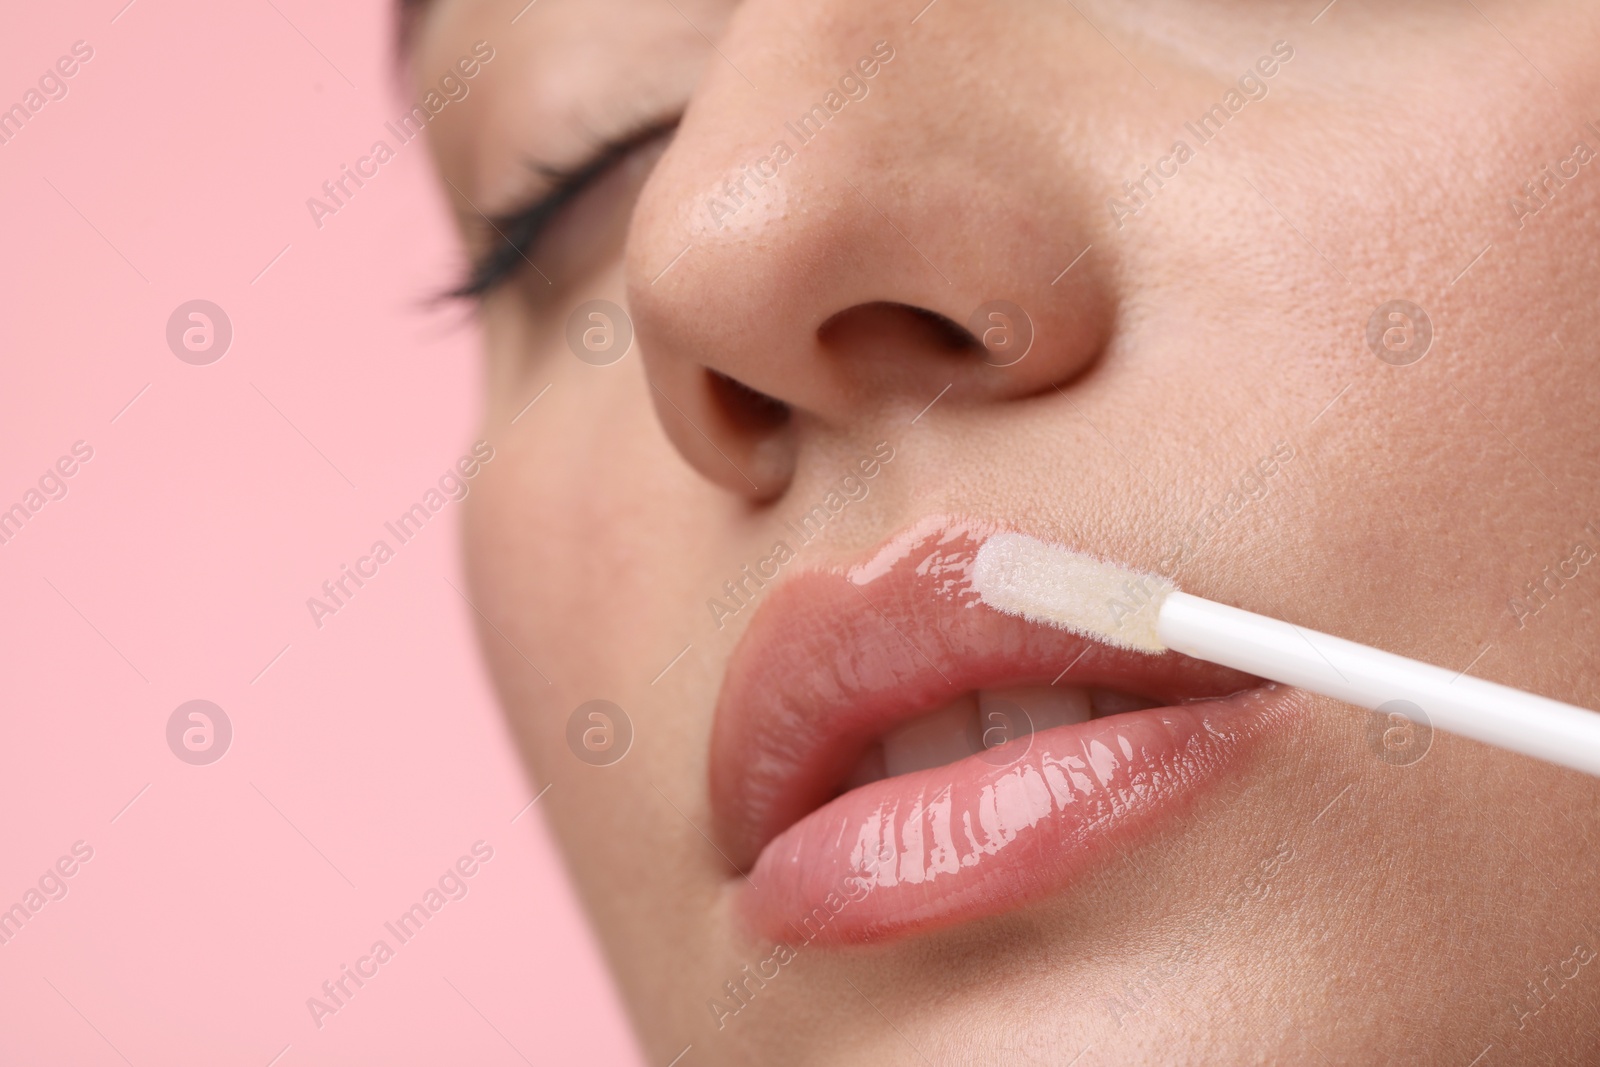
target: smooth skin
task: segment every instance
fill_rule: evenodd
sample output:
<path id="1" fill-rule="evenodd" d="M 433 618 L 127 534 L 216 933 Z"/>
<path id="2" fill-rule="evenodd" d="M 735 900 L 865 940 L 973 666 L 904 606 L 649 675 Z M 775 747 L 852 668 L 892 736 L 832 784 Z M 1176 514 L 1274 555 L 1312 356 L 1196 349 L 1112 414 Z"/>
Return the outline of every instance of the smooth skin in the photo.
<path id="1" fill-rule="evenodd" d="M 648 1063 L 707 1064 L 1590 1063 L 1600 1042 L 1600 781 L 1440 734 L 1411 765 L 1391 763 L 1368 714 L 1321 698 L 1228 783 L 1086 882 L 1003 917 L 883 945 L 806 949 L 720 1029 L 707 1003 L 773 948 L 744 934 L 733 911 L 742 883 L 709 834 L 708 751 L 721 675 L 756 606 L 716 625 L 706 603 L 881 440 L 896 458 L 789 570 L 859 561 L 886 538 L 934 512 L 988 519 L 1175 578 L 1190 592 L 1567 701 L 1600 708 L 1600 561 L 1572 565 L 1577 542 L 1599 553 L 1600 389 L 1596 376 L 1600 160 L 1571 163 L 1578 143 L 1600 151 L 1600 8 L 1580 0 L 1335 0 L 1023 0 L 1017 3 L 746 0 L 435 0 L 414 25 L 407 61 L 419 93 L 483 39 L 496 56 L 429 129 L 433 151 L 469 255 L 501 240 L 485 222 L 544 190 L 538 164 L 577 164 L 601 139 L 681 114 L 676 133 L 642 148 L 581 197 L 480 307 L 487 356 L 485 434 L 497 451 L 468 501 L 467 554 L 485 652 L 522 753 L 633 1016 Z M 636 736 L 620 763 L 589 767 L 568 749 L 568 716 L 595 697 L 624 708 Z M 568 316 L 594 298 L 626 307 L 635 339 L 619 361 L 596 367 L 568 348 Z M 1408 366 L 1380 360 L 1366 338 L 1373 311 L 1394 298 L 1420 305 L 1433 325 L 1431 348 Z M 1037 339 L 1022 362 L 999 368 L 959 329 L 994 299 L 1025 309 Z M 788 129 L 882 41 L 894 54 L 807 144 Z M 1279 61 L 1207 144 L 1187 130 L 1280 43 Z M 794 152 L 763 185 L 730 204 L 726 189 L 781 142 Z M 1182 139 L 1193 155 L 1160 185 L 1127 192 Z"/>

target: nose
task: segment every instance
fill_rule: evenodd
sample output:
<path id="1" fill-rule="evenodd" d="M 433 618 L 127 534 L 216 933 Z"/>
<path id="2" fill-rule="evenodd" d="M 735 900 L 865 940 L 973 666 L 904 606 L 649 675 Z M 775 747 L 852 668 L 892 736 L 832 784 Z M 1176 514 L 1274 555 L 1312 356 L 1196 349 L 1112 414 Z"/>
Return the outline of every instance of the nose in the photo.
<path id="1" fill-rule="evenodd" d="M 1007 404 L 1069 382 L 1091 364 L 1107 343 L 1115 308 L 1108 260 L 1091 249 L 1091 172 L 1054 148 L 1064 137 L 1044 116 L 985 96 L 981 84 L 949 77 L 984 43 L 942 37 L 936 27 L 875 20 L 849 0 L 796 5 L 770 0 L 747 0 L 726 31 L 669 147 L 639 197 L 628 237 L 626 267 L 630 308 L 659 418 L 678 450 L 705 478 L 753 500 L 771 500 L 784 492 L 809 441 L 870 432 L 875 421 L 911 417 L 935 398 L 1003 413 Z M 1016 31 L 1001 7 L 982 32 L 998 37 L 990 54 L 1016 61 Z M 1051 42 L 1054 64 L 1070 64 L 1075 40 Z M 798 40 L 815 45 L 802 50 L 774 46 Z"/>

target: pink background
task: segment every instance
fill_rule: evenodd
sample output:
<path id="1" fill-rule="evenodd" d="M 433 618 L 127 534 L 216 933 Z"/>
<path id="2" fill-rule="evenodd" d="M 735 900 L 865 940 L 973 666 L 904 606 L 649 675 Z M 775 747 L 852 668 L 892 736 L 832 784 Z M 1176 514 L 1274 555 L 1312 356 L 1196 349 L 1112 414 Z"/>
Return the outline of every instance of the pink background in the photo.
<path id="1" fill-rule="evenodd" d="M 463 311 L 428 307 L 459 261 L 421 141 L 406 146 L 319 232 L 304 202 L 374 142 L 403 107 L 390 62 L 390 12 L 382 0 L 332 4 L 278 0 L 69 0 L 7 5 L 0 41 L 0 108 L 16 102 L 80 39 L 95 55 L 0 153 L 4 283 L 0 304 L 0 510 L 15 504 L 80 439 L 95 453 L 0 551 L 0 653 L 5 735 L 0 750 L 0 909 L 17 902 L 80 839 L 95 853 L 0 951 L 0 1063 L 244 1065 L 639 1062 L 611 985 L 536 809 L 514 819 L 534 794 L 517 765 L 476 655 L 458 574 L 457 505 L 451 504 L 318 630 L 305 603 L 427 490 L 477 436 L 476 335 Z M 495 855 L 339 1012 L 315 1026 L 305 1001 L 386 933 L 384 929 L 480 838 Z M 234 325 L 232 348 L 207 367 L 180 362 L 164 338 L 172 310 L 195 297 L 220 304 Z M 231 748 L 210 766 L 185 764 L 167 747 L 167 718 L 190 699 L 215 701 L 234 724 Z"/>

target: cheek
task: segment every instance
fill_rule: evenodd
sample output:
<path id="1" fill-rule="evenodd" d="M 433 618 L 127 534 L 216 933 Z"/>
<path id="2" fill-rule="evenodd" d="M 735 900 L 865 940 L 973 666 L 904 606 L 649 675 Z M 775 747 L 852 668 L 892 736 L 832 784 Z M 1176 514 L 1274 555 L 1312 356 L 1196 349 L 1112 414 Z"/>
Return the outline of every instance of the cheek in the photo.
<path id="1" fill-rule="evenodd" d="M 716 544 L 706 532 L 730 506 L 725 495 L 708 486 L 679 459 L 657 424 L 637 351 L 608 367 L 594 367 L 575 358 L 558 338 L 553 349 L 535 355 L 533 368 L 495 397 L 484 435 L 497 449 L 464 502 L 463 535 L 473 601 L 503 635 L 485 627 L 481 643 L 514 720 L 539 710 L 525 739 L 537 761 L 565 759 L 564 716 L 582 702 L 602 696 L 628 708 L 630 700 L 655 698 L 647 685 L 685 642 L 702 640 L 709 588 L 721 581 Z M 507 424 L 547 383 L 550 392 L 512 426 Z M 512 333 L 490 322 L 491 352 Z M 506 352 L 495 359 L 526 359 Z"/>
<path id="2" fill-rule="evenodd" d="M 586 365 L 559 346 L 535 354 L 531 368 L 501 394 L 493 395 L 484 436 L 497 450 L 461 506 L 470 598 L 492 625 L 478 621 L 479 640 L 509 725 L 537 789 L 553 783 L 552 795 L 540 804 L 605 941 L 624 959 L 661 940 L 660 922 L 689 924 L 682 899 L 663 900 L 653 885 L 691 877 L 704 843 L 651 785 L 685 806 L 693 801 L 692 768 L 703 768 L 717 683 L 718 635 L 709 625 L 704 603 L 736 554 L 717 545 L 733 509 L 725 492 L 709 487 L 676 456 L 656 423 L 637 352 L 607 368 Z M 617 705 L 632 731 L 632 745 L 614 766 L 585 766 L 569 743 L 569 722 L 580 707 L 597 698 Z M 498 350 L 514 332 L 490 321 L 488 334 L 495 361 L 529 357 Z M 512 426 L 508 421 L 547 383 L 551 392 Z"/>

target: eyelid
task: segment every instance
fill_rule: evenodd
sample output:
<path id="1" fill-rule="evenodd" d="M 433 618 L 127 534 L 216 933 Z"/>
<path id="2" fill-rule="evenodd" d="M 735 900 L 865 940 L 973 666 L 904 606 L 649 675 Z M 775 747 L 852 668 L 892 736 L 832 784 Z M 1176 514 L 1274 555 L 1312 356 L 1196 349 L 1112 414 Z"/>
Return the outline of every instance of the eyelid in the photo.
<path id="1" fill-rule="evenodd" d="M 447 294 L 452 298 L 481 299 L 530 263 L 529 253 L 542 235 L 568 205 L 632 153 L 674 131 L 680 119 L 677 115 L 651 120 L 600 142 L 588 157 L 573 165 L 557 166 L 537 163 L 531 164 L 545 180 L 549 189 L 530 202 L 488 219 L 498 238 L 471 264 L 465 279 Z"/>

